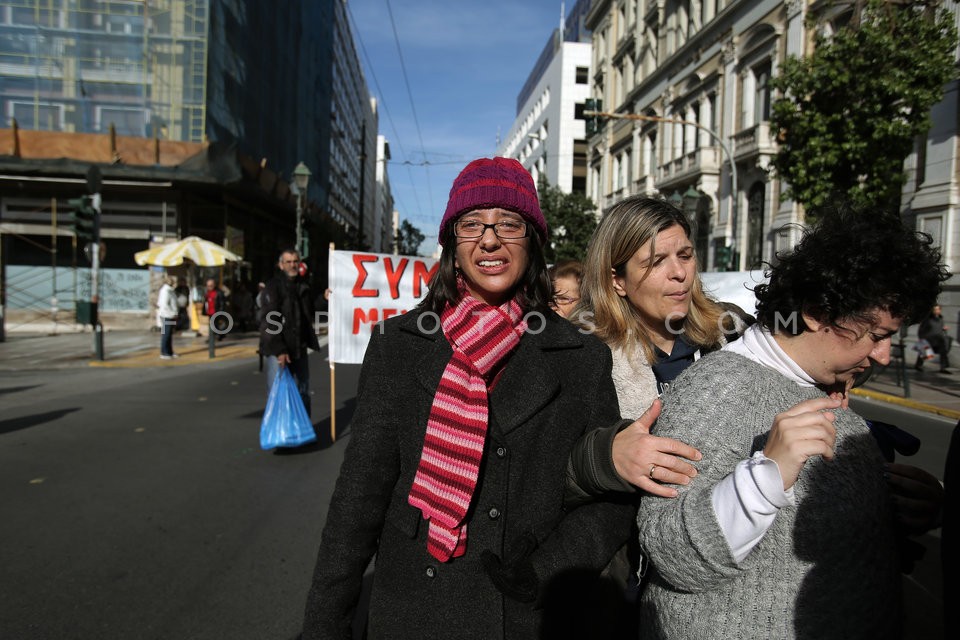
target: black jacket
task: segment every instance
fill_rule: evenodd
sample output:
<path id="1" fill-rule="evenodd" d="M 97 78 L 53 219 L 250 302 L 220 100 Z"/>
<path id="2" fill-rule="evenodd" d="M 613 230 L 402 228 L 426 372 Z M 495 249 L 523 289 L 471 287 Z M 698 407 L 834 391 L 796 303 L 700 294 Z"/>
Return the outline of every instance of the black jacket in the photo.
<path id="1" fill-rule="evenodd" d="M 456 638 L 481 640 L 586 637 L 575 625 L 597 628 L 602 616 L 591 612 L 591 602 L 610 600 L 596 593 L 597 576 L 629 534 L 636 508 L 627 501 L 602 499 L 569 511 L 564 509 L 565 466 L 573 444 L 587 430 L 609 425 L 620 418 L 611 372 L 611 354 L 605 345 L 593 336 L 580 334 L 572 325 L 550 311 L 543 332 L 525 333 L 489 397 L 489 424 L 483 461 L 467 521 L 466 555 L 441 564 L 426 552 L 427 523 L 407 499 L 420 459 L 429 411 L 440 379 L 453 351 L 441 331 L 429 333 L 436 323 L 415 311 L 376 325 L 366 352 L 345 457 L 329 508 L 306 610 L 303 639 L 351 639 L 351 617 L 360 597 L 363 573 L 373 555 L 377 555 L 369 613 L 369 638 Z M 533 535 L 539 544 L 529 558 L 540 582 L 540 604 L 518 602 L 499 593 L 479 561 L 485 549 L 508 558 L 517 541 Z"/>
<path id="2" fill-rule="evenodd" d="M 314 328 L 314 308 L 309 286 L 299 277 L 290 280 L 283 274 L 279 274 L 269 281 L 261 293 L 260 354 L 266 356 L 290 355 L 293 359 L 299 357 L 303 349 L 308 348 L 319 351 L 319 345 Z"/>

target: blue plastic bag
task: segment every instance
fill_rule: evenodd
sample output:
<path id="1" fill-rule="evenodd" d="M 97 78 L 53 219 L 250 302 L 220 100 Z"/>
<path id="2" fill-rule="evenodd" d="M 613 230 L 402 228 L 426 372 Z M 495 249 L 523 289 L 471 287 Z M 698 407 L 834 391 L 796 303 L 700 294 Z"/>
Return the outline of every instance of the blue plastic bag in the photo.
<path id="1" fill-rule="evenodd" d="M 263 450 L 267 450 L 280 447 L 297 447 L 317 440 L 311 420 L 307 414 L 295 382 L 290 372 L 286 367 L 281 367 L 269 393 L 261 425 L 260 438 L 260 445 Z"/>

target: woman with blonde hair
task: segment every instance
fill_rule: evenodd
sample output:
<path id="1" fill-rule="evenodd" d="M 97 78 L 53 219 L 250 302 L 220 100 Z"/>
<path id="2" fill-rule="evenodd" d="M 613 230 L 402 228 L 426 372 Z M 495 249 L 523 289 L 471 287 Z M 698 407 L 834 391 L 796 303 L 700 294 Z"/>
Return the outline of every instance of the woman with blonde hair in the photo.
<path id="1" fill-rule="evenodd" d="M 587 435 L 578 445 L 571 460 L 572 498 L 579 500 L 609 491 L 634 491 L 638 488 L 661 497 L 674 497 L 677 492 L 670 484 L 687 484 L 696 471 L 686 460 L 699 460 L 699 452 L 678 441 L 651 435 L 648 428 L 659 412 L 658 397 L 678 375 L 703 354 L 718 349 L 740 332 L 747 321 L 709 297 L 702 289 L 689 223 L 684 213 L 663 199 L 635 195 L 616 204 L 604 215 L 591 240 L 585 260 L 580 303 L 571 315 L 582 331 L 594 333 L 610 347 L 613 355 L 613 375 L 622 417 L 644 417 L 627 428 L 600 429 Z"/>

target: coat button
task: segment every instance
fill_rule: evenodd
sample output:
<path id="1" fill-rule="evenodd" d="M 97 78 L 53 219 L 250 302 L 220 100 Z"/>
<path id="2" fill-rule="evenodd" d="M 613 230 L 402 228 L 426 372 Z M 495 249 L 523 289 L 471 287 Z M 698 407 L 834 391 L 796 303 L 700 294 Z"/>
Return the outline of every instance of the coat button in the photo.
<path id="1" fill-rule="evenodd" d="M 501 514 L 499 510 L 495 507 L 494 507 L 489 510 L 488 515 L 491 520 L 495 520 L 500 517 Z"/>
<path id="2" fill-rule="evenodd" d="M 496 448 L 496 455 L 500 458 L 504 458 L 506 455 L 506 448 L 501 446 Z"/>
<path id="3" fill-rule="evenodd" d="M 426 569 L 425 573 L 428 578 L 434 578 L 436 575 L 436 569 L 432 566 L 428 566 Z"/>

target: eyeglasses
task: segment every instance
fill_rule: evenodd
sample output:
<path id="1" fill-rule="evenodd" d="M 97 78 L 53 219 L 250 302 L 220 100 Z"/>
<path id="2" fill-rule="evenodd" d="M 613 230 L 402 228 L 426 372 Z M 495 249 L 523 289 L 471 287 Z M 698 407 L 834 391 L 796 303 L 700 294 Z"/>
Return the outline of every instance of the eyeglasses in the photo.
<path id="1" fill-rule="evenodd" d="M 579 298 L 576 298 L 564 296 L 556 296 L 555 301 L 557 305 L 571 305 L 577 303 L 579 300 Z"/>
<path id="2" fill-rule="evenodd" d="M 526 237 L 528 233 L 528 226 L 526 222 L 511 220 L 502 220 L 496 223 L 488 224 L 475 220 L 459 220 L 454 225 L 454 231 L 456 238 L 473 239 L 482 237 L 486 230 L 489 228 L 493 229 L 496 236 L 501 239 L 520 239 Z"/>

